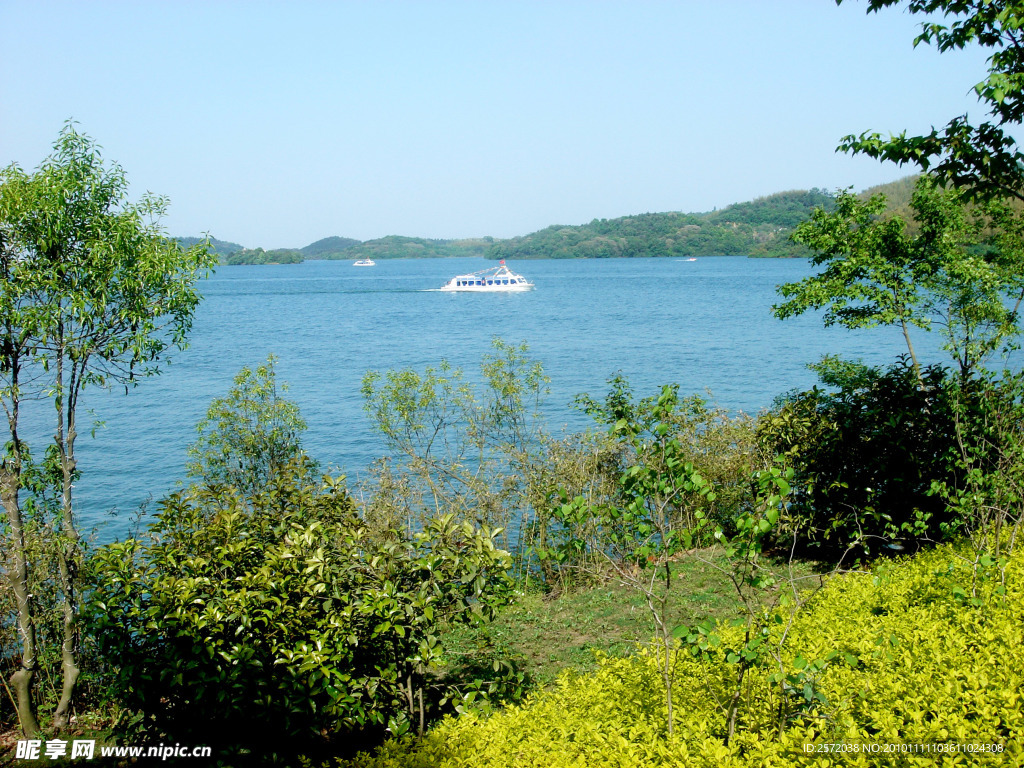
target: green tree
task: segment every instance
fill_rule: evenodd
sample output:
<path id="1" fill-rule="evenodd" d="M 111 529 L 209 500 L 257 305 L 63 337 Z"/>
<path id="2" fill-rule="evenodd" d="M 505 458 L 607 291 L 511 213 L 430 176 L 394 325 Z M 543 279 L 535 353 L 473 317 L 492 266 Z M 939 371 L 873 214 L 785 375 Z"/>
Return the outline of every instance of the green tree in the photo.
<path id="1" fill-rule="evenodd" d="M 933 45 L 940 52 L 954 51 L 977 45 L 990 50 L 988 76 L 974 87 L 977 97 L 990 116 L 989 120 L 975 125 L 966 114 L 952 119 L 943 127 L 917 137 L 903 133 L 884 137 L 876 131 L 843 137 L 839 149 L 901 164 L 910 163 L 930 172 L 941 182 L 963 187 L 982 197 L 1014 197 L 1024 200 L 1024 156 L 1011 132 L 1024 118 L 1024 4 L 1018 0 L 868 0 L 868 13 L 892 6 L 905 6 L 907 13 L 927 16 L 914 43 Z"/>
<path id="2" fill-rule="evenodd" d="M 677 606 L 673 605 L 672 585 L 683 553 L 710 540 L 710 525 L 705 506 L 716 498 L 708 482 L 695 468 L 677 434 L 677 410 L 681 405 L 676 386 L 664 386 L 658 398 L 634 403 L 628 387 L 621 378 L 616 378 L 604 406 L 586 397 L 583 401 L 589 413 L 610 424 L 610 432 L 631 459 L 618 476 L 620 494 L 610 503 L 597 504 L 583 495 L 570 498 L 563 492 L 563 503 L 555 515 L 565 525 L 585 533 L 584 548 L 598 556 L 604 569 L 610 569 L 616 578 L 643 596 L 655 625 L 660 672 L 665 693 L 668 735 L 673 734 L 673 692 L 676 675 L 674 652 L 677 636 Z"/>
<path id="3" fill-rule="evenodd" d="M 0 317 L 0 402 L 3 406 L 8 434 L 0 467 L 0 495 L 6 516 L 9 561 L 4 565 L 13 594 L 17 628 L 20 639 L 20 660 L 11 678 L 20 725 L 26 736 L 40 731 L 32 702 L 33 683 L 38 667 L 36 626 L 30 582 L 31 560 L 27 541 L 26 522 L 20 497 L 28 451 L 20 432 L 22 400 L 34 394 L 32 361 L 41 328 L 38 314 L 31 298 L 31 288 L 35 275 L 24 257 L 14 226 L 26 213 L 27 177 L 15 167 L 0 170 Z"/>
<path id="4" fill-rule="evenodd" d="M 234 385 L 226 396 L 212 401 L 205 417 L 197 424 L 198 440 L 188 449 L 189 459 L 187 467 L 188 476 L 208 482 L 234 486 L 246 496 L 255 495 L 260 489 L 271 484 L 279 473 L 302 455 L 301 436 L 307 427 L 296 404 L 283 397 L 288 384 L 277 385 L 275 369 L 276 358 L 270 354 L 266 362 L 255 369 L 245 367 L 234 377 Z"/>
<path id="5" fill-rule="evenodd" d="M 3 227 L 15 249 L 19 279 L 17 301 L 4 303 L 4 323 L 30 352 L 33 364 L 46 372 L 45 391 L 54 404 L 56 419 L 53 447 L 60 470 L 60 545 L 57 549 L 63 607 L 62 690 L 52 721 L 58 729 L 66 727 L 79 668 L 77 660 L 78 573 L 82 551 L 74 513 L 73 484 L 80 471 L 76 460 L 77 416 L 81 396 L 90 386 L 135 385 L 140 378 L 157 373 L 172 348 L 184 349 L 199 295 L 194 285 L 213 263 L 203 243 L 187 250 L 165 237 L 160 221 L 168 206 L 165 198 L 147 195 L 137 203 L 128 202 L 128 180 L 119 165 L 106 165 L 95 142 L 67 123 L 50 154 L 32 175 L 12 166 L 4 171 L 4 183 L 16 187 L 19 204 L 4 212 L 12 215 Z"/>
<path id="6" fill-rule="evenodd" d="M 959 192 L 938 190 L 931 179 L 922 177 L 910 203 L 919 226 L 917 235 L 910 236 L 905 220 L 897 216 L 882 218 L 886 199 L 880 194 L 864 202 L 846 191 L 837 195 L 835 211 L 816 209 L 810 220 L 800 225 L 792 237 L 813 249 L 812 264 L 825 269 L 796 283 L 785 283 L 777 290 L 786 301 L 773 307 L 774 315 L 784 319 L 814 309 L 824 309 L 824 325 L 838 324 L 851 329 L 891 325 L 900 327 L 918 382 L 923 382 L 920 363 L 911 338 L 911 327 L 929 329 L 937 325 L 944 338 L 944 347 L 958 362 L 962 377 L 969 377 L 987 357 L 1019 332 L 1018 311 L 1024 292 L 1024 252 L 1020 241 L 1021 221 L 1004 203 L 996 202 L 971 214 Z M 995 236 L 986 236 L 984 229 L 989 220 L 999 224 Z"/>

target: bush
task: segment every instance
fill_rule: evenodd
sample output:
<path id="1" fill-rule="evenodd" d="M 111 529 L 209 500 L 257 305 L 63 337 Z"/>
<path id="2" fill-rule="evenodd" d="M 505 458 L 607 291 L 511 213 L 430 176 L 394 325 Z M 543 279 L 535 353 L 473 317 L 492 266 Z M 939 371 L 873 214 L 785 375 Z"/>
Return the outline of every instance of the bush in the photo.
<path id="1" fill-rule="evenodd" d="M 718 626 L 719 647 L 696 656 L 680 650 L 676 657 L 680 680 L 674 734 L 666 737 L 664 700 L 660 695 L 659 658 L 646 652 L 629 659 L 604 658 L 597 673 L 587 677 L 566 674 L 555 689 L 535 694 L 524 705 L 511 707 L 485 720 L 475 715 L 447 719 L 421 740 L 391 740 L 375 756 L 363 755 L 343 765 L 361 768 L 420 768 L 618 766 L 748 766 L 921 764 L 926 765 L 1020 765 L 1024 752 L 1017 737 L 1024 725 L 1021 703 L 1024 686 L 1024 559 L 1015 554 L 1009 564 L 1005 589 L 995 573 L 983 584 L 979 606 L 963 600 L 961 587 L 972 579 L 971 567 L 958 548 L 947 546 L 907 559 L 886 563 L 874 572 L 835 577 L 788 630 L 782 661 L 786 674 L 780 678 L 770 666 L 752 669 L 744 692 L 747 702 L 735 738 L 725 747 L 726 715 L 721 703 L 731 692 L 730 646 L 739 641 L 742 629 Z M 1002 746 L 1002 752 L 891 754 L 863 750 L 901 744 L 970 744 Z M 805 753 L 805 744 L 843 743 L 861 751 L 836 754 Z"/>
<path id="2" fill-rule="evenodd" d="M 796 536 L 800 544 L 840 552 L 854 545 L 870 552 L 889 542 L 901 541 L 905 544 L 942 540 L 953 517 L 944 501 L 932 493 L 932 482 L 955 482 L 954 450 L 956 430 L 948 373 L 938 365 L 921 370 L 922 385 L 907 360 L 883 370 L 831 361 L 818 367 L 825 383 L 837 386 L 837 391 L 811 390 L 790 395 L 778 409 L 762 417 L 757 435 L 767 453 L 784 455 L 795 473 L 788 526 L 783 533 Z"/>
<path id="3" fill-rule="evenodd" d="M 437 714 L 428 706 L 443 697 L 428 680 L 429 667 L 439 652 L 437 626 L 446 621 L 474 621 L 488 618 L 507 586 L 508 555 L 494 546 L 494 533 L 440 517 L 414 537 L 395 530 L 370 537 L 342 483 L 325 478 L 321 485 L 304 485 L 309 468 L 300 459 L 283 468 L 263 491 L 246 500 L 231 486 L 194 487 L 164 499 L 148 535 L 101 548 L 92 559 L 92 592 L 86 619 L 104 657 L 116 661 L 113 685 L 122 702 L 143 715 L 146 726 L 174 739 L 269 754 L 292 742 L 314 752 L 317 744 L 344 736 L 346 745 L 368 745 L 388 730 L 399 734 Z"/>

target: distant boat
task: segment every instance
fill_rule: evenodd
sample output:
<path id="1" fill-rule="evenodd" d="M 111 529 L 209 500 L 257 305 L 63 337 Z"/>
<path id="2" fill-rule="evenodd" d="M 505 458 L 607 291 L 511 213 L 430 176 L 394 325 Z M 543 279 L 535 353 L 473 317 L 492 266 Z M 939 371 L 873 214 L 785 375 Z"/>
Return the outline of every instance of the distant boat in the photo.
<path id="1" fill-rule="evenodd" d="M 353 266 L 362 267 L 375 266 L 375 262 L 371 259 L 368 258 L 364 259 L 358 260 L 353 263 Z"/>
<path id="2" fill-rule="evenodd" d="M 510 271 L 502 259 L 500 266 L 477 272 L 455 276 L 439 290 L 443 291 L 488 292 L 516 292 L 532 290 L 536 287 L 523 277 Z"/>
<path id="3" fill-rule="evenodd" d="M 688 258 L 682 260 L 688 262 L 693 262 L 697 261 L 697 258 L 695 257 L 692 257 Z"/>

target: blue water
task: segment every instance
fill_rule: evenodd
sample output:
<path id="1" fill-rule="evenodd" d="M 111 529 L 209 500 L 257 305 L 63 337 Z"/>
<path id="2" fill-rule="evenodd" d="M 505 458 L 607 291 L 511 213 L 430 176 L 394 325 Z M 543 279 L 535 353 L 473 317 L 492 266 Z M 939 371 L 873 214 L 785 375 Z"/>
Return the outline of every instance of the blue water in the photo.
<path id="1" fill-rule="evenodd" d="M 291 384 L 288 396 L 298 403 L 309 427 L 305 440 L 307 451 L 324 465 L 347 473 L 355 481 L 384 449 L 361 411 L 360 381 L 367 370 L 435 365 L 442 359 L 475 372 L 495 335 L 512 342 L 526 341 L 552 380 L 546 410 L 551 428 L 582 429 L 587 421 L 567 406 L 578 393 L 604 394 L 608 377 L 622 370 L 638 395 L 654 394 L 661 384 L 676 382 L 684 393 L 710 391 L 715 402 L 728 409 L 757 412 L 782 392 L 815 383 L 806 366 L 828 352 L 884 364 L 906 350 L 897 328 L 853 332 L 825 327 L 813 315 L 780 322 L 770 315 L 776 285 L 811 274 L 808 261 L 718 257 L 689 262 L 669 259 L 564 260 L 518 262 L 509 266 L 535 283 L 536 291 L 512 294 L 443 293 L 435 290 L 453 275 L 494 265 L 477 259 L 380 260 L 374 268 L 353 268 L 350 262 L 309 262 L 297 265 L 222 267 L 200 286 L 204 297 L 195 320 L 191 343 L 159 377 L 148 379 L 126 396 L 123 390 L 89 392 L 82 404 L 104 423 L 90 439 L 86 411 L 80 416 L 79 465 L 83 475 L 77 485 L 81 525 L 105 541 L 125 534 L 129 514 L 148 498 L 159 499 L 184 476 L 186 448 L 195 438 L 195 426 L 213 398 L 224 395 L 240 367 L 260 365 L 271 352 L 279 358 L 278 378 Z M 922 359 L 938 360 L 936 342 L 919 339 Z"/>

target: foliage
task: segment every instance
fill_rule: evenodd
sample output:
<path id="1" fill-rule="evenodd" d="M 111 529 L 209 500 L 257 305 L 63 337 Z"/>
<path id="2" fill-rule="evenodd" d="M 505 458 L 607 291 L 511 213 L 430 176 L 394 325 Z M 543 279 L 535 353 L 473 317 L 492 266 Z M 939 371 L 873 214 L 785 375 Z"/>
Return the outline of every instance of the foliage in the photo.
<path id="1" fill-rule="evenodd" d="M 14 165 L 6 170 L 7 178 L 25 186 L 27 198 L 12 231 L 21 256 L 21 281 L 28 281 L 25 289 L 50 330 L 37 346 L 37 355 L 49 357 L 52 368 L 61 355 L 70 356 L 68 375 L 80 372 L 74 381 L 84 387 L 90 384 L 128 383 L 157 372 L 155 364 L 165 360 L 172 347 L 185 347 L 193 313 L 200 299 L 194 285 L 213 264 L 202 242 L 187 251 L 164 236 L 159 222 L 167 208 L 167 199 L 147 194 L 137 205 L 127 202 L 128 182 L 122 169 L 115 164 L 106 166 L 93 139 L 77 132 L 70 122 L 62 131 L 51 154 L 34 174 L 27 176 Z"/>
<path id="2" fill-rule="evenodd" d="M 1005 566 L 1005 554 L 1015 548 L 1024 514 L 1024 373 L 1006 371 L 999 379 L 989 376 L 963 383 L 957 382 L 951 396 L 954 437 L 951 441 L 954 471 L 949 479 L 935 479 L 930 491 L 948 505 L 951 519 L 943 534 L 963 536 L 971 544 L 974 572 L 994 564 L 1001 568 Z M 976 584 L 972 584 L 971 596 L 976 598 Z"/>
<path id="3" fill-rule="evenodd" d="M 623 482 L 623 478 L 666 469 L 656 455 L 656 431 L 661 428 L 680 470 L 687 464 L 715 493 L 699 497 L 675 497 L 670 525 L 693 532 L 693 546 L 709 545 L 716 525 L 730 532 L 737 509 L 749 501 L 749 474 L 757 461 L 753 421 L 742 414 L 732 415 L 697 395 L 681 398 L 672 386 L 658 398 L 635 398 L 627 379 L 619 373 L 608 380 L 609 390 L 602 402 L 584 393 L 574 403 L 592 417 L 604 431 L 584 433 L 545 443 L 538 469 L 530 473 L 540 494 L 535 492 L 529 542 L 546 584 L 563 589 L 583 575 L 604 571 L 607 564 L 597 543 L 605 535 L 598 518 L 581 510 L 611 509 L 635 504 L 640 487 Z M 704 518 L 694 517 L 699 508 Z"/>
<path id="4" fill-rule="evenodd" d="M 292 738 L 305 749 L 325 738 L 340 741 L 379 738 L 386 727 L 398 735 L 415 723 L 425 726 L 426 706 L 443 697 L 430 687 L 427 670 L 439 656 L 438 627 L 445 622 L 487 620 L 504 595 L 508 555 L 494 546 L 494 532 L 455 522 L 450 516 L 433 520 L 415 537 L 393 530 L 388 537 L 370 537 L 342 483 L 326 477 L 320 485 L 307 485 L 308 470 L 298 458 L 245 502 L 228 486 L 193 487 L 165 498 L 147 536 L 101 547 L 93 559 L 89 625 L 105 657 L 118 660 L 113 687 L 125 704 L 144 713 L 146 723 L 174 739 L 278 752 Z"/>
<path id="5" fill-rule="evenodd" d="M 37 553 L 32 551 L 34 537 L 31 522 L 26 519 L 20 498 L 29 451 L 20 434 L 22 400 L 38 395 L 45 384 L 32 375 L 32 363 L 38 338 L 45 330 L 45 318 L 34 306 L 29 288 L 31 273 L 25 269 L 16 224 L 30 209 L 29 178 L 13 166 L 0 172 L 0 308 L 0 397 L 7 429 L 0 465 L 0 496 L 5 512 L 3 530 L 3 571 L 6 575 L 3 594 L 6 609 L 0 620 L 3 629 L 4 659 L 16 660 L 10 667 L 10 694 L 23 734 L 35 735 L 39 730 L 32 694 L 38 667 L 37 606 L 32 597 L 32 568 Z"/>
<path id="6" fill-rule="evenodd" d="M 974 126 L 966 115 L 952 118 L 944 127 L 919 136 L 911 136 L 905 132 L 885 137 L 875 131 L 844 137 L 839 149 L 901 164 L 910 163 L 930 172 L 944 184 L 949 183 L 982 197 L 1016 197 L 1024 200 L 1024 158 L 1011 131 L 1024 117 L 1024 48 L 1021 27 L 1024 5 L 1018 0 L 905 0 L 906 12 L 926 16 L 914 44 L 928 43 L 941 52 L 957 51 L 975 44 L 990 50 L 988 76 L 974 87 L 975 92 L 992 119 Z M 868 0 L 868 10 L 873 13 L 884 7 L 904 4 L 904 0 Z"/>
<path id="7" fill-rule="evenodd" d="M 870 552 L 894 542 L 910 543 L 919 540 L 942 540 L 953 518 L 943 501 L 931 493 L 932 482 L 952 482 L 951 450 L 956 434 L 946 372 L 938 366 L 924 368 L 919 380 L 906 360 L 887 368 L 819 366 L 827 383 L 839 386 L 836 392 L 815 389 L 789 395 L 778 408 L 762 417 L 758 434 L 767 452 L 782 454 L 796 472 L 789 516 L 782 521 L 781 542 L 795 537 L 801 547 L 814 546 L 838 553 L 853 545 Z"/>
<path id="8" fill-rule="evenodd" d="M 885 207 L 884 197 L 876 196 L 865 202 L 844 191 L 838 195 L 834 213 L 817 208 L 811 219 L 798 227 L 793 237 L 813 249 L 812 265 L 825 267 L 819 274 L 778 287 L 780 295 L 788 300 L 772 308 L 777 317 L 786 318 L 814 309 L 825 309 L 824 324 L 858 328 L 892 325 L 900 326 L 916 372 L 920 370 L 910 333 L 911 327 L 927 329 L 938 325 L 944 339 L 944 347 L 959 365 L 962 378 L 970 377 L 988 356 L 1019 334 L 1018 311 L 1024 295 L 1024 267 L 1020 217 L 1001 201 L 991 204 L 983 212 L 970 216 L 959 193 L 938 191 L 928 177 L 920 178 L 911 203 L 918 226 L 917 236 L 909 236 L 902 218 L 878 219 Z M 995 223 L 995 234 L 984 236 L 985 223 Z"/>
<path id="9" fill-rule="evenodd" d="M 605 506 L 613 503 L 619 492 L 618 475 L 621 447 L 607 431 L 588 431 L 559 438 L 544 437 L 538 454 L 518 465 L 524 480 L 524 500 L 532 513 L 524 528 L 519 554 L 526 562 L 525 572 L 528 583 L 536 579 L 548 594 L 558 594 L 592 584 L 604 570 L 604 559 L 587 545 L 596 536 L 596 521 L 592 516 L 563 514 L 563 506 L 571 499 L 590 506 Z"/>
<path id="10" fill-rule="evenodd" d="M 617 445 L 614 472 L 622 473 L 631 465 L 645 462 L 644 454 L 636 452 L 636 443 L 628 439 L 631 432 L 652 432 L 659 417 L 663 418 L 669 434 L 680 445 L 683 455 L 715 489 L 714 498 L 704 498 L 701 503 L 712 526 L 719 525 L 727 527 L 748 494 L 749 474 L 758 462 L 753 420 L 743 414 L 732 414 L 699 395 L 679 397 L 677 389 L 673 388 L 676 405 L 655 415 L 659 398 L 635 398 L 628 380 L 620 373 L 608 379 L 609 390 L 602 403 L 584 393 L 576 398 L 575 405 L 594 418 L 596 422 L 608 428 Z M 620 419 L 632 426 L 628 431 L 619 428 Z"/>
<path id="11" fill-rule="evenodd" d="M 779 521 L 793 472 L 778 466 L 759 468 L 765 461 L 755 452 L 747 421 L 712 410 L 697 396 L 680 401 L 676 387 L 665 386 L 658 397 L 635 401 L 626 380 L 617 375 L 603 404 L 583 395 L 577 402 L 600 422 L 606 423 L 617 449 L 605 462 L 602 472 L 615 474 L 618 488 L 597 502 L 592 491 L 572 497 L 562 487 L 557 495 L 561 505 L 552 509 L 546 526 L 562 546 L 537 551 L 542 563 L 557 556 L 559 567 L 587 568 L 597 565 L 643 597 L 655 627 L 669 734 L 673 727 L 673 691 L 680 672 L 670 648 L 682 636 L 698 654 L 707 651 L 705 624 L 687 625 L 688 607 L 680 604 L 672 583 L 697 562 L 720 571 L 732 586 L 746 613 L 746 635 L 741 653 L 732 660 L 737 668 L 736 689 L 723 705 L 730 713 L 730 739 L 739 711 L 739 696 L 748 667 L 762 662 L 764 589 L 775 582 L 760 557 L 763 545 Z M 726 563 L 700 549 L 716 541 L 724 545 Z M 718 504 L 718 488 L 728 495 L 723 506 Z M 705 466 L 717 482 L 711 482 L 701 468 Z"/>
<path id="12" fill-rule="evenodd" d="M 223 265 L 282 264 L 298 263 L 308 260 L 354 260 L 361 259 L 482 257 L 493 241 L 491 237 L 450 240 L 436 240 L 421 238 L 390 236 L 363 242 L 355 239 L 334 236 L 325 238 L 299 249 L 289 248 L 265 250 L 259 247 L 250 249 L 237 244 L 213 240 L 214 250 Z M 176 238 L 184 244 L 197 240 L 196 238 Z"/>
<path id="13" fill-rule="evenodd" d="M 742 636 L 741 629 L 719 624 L 709 632 L 718 642 L 707 655 L 677 652 L 680 678 L 674 734 L 666 736 L 665 705 L 658 696 L 660 658 L 649 650 L 627 659 L 605 658 L 593 676 L 565 675 L 555 689 L 534 694 L 523 705 L 510 707 L 486 719 L 467 716 L 446 720 L 420 741 L 394 740 L 378 751 L 341 764 L 363 768 L 434 768 L 522 766 L 707 766 L 876 765 L 894 760 L 955 765 L 1017 765 L 1024 757 L 1017 735 L 1024 726 L 1020 692 L 1024 686 L 1024 659 L 1018 650 L 1024 639 L 1024 565 L 1019 554 L 1010 560 L 1002 594 L 997 580 L 983 581 L 978 608 L 959 599 L 957 589 L 972 578 L 954 547 L 943 547 L 910 559 L 881 565 L 875 572 L 835 576 L 788 628 L 783 687 L 771 668 L 754 668 L 743 691 L 748 702 L 734 738 L 726 747 L 727 714 L 718 703 L 732 689 L 733 669 L 725 659 Z M 889 744 L 987 744 L 999 751 L 922 754 L 886 753 Z M 846 743 L 849 751 L 838 754 L 805 751 L 805 744 Z M 999 659 L 999 674 L 991 673 L 992 659 Z"/>
<path id="14" fill-rule="evenodd" d="M 375 484 L 367 511 L 367 519 L 382 518 L 390 524 L 409 524 L 410 528 L 427 517 L 445 513 L 503 530 L 503 541 L 511 545 L 512 536 L 521 534 L 527 512 L 520 503 L 524 496 L 520 469 L 537 449 L 540 437 L 539 405 L 545 393 L 547 380 L 540 363 L 528 357 L 528 346 L 509 344 L 495 337 L 492 353 L 484 356 L 481 365 L 482 388 L 466 382 L 463 373 L 443 360 L 437 368 L 429 367 L 421 374 L 411 369 L 365 374 L 362 389 L 367 413 L 374 428 L 383 436 L 392 456 L 375 467 Z"/>
<path id="15" fill-rule="evenodd" d="M 198 440 L 188 449 L 189 461 L 187 466 L 188 476 L 207 482 L 234 486 L 246 497 L 253 496 L 262 488 L 273 483 L 276 476 L 286 467 L 302 456 L 301 436 L 307 427 L 296 405 L 282 396 L 287 390 L 287 383 L 278 387 L 275 370 L 276 358 L 271 354 L 265 363 L 253 370 L 246 366 L 234 377 L 234 384 L 227 395 L 212 402 L 205 417 L 197 424 Z"/>

